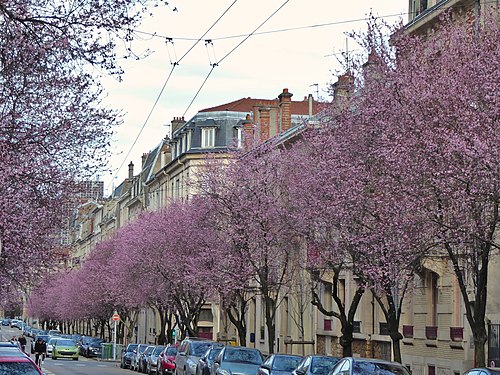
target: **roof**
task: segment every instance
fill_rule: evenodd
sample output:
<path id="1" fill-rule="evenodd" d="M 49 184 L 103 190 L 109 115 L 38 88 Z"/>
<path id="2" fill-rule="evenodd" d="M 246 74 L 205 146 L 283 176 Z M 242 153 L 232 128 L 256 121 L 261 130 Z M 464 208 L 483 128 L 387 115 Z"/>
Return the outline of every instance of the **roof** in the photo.
<path id="1" fill-rule="evenodd" d="M 252 112 L 254 107 L 279 106 L 279 100 L 278 98 L 270 100 L 268 99 L 256 99 L 248 97 L 249 98 L 242 98 L 232 102 L 213 107 L 200 110 L 199 112 L 215 112 L 220 111 L 243 112 Z M 306 97 L 303 101 L 291 101 L 291 114 L 296 115 L 302 115 L 307 116 L 309 113 L 309 103 Z M 321 104 L 313 99 L 313 106 L 312 110 L 313 114 L 317 113 Z"/>

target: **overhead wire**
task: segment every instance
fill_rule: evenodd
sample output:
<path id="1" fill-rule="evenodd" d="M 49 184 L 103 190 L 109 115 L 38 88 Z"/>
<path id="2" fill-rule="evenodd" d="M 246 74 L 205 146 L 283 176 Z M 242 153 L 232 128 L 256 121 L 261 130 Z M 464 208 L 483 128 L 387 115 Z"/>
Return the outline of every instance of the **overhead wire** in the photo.
<path id="1" fill-rule="evenodd" d="M 238 48 L 259 29 L 266 23 L 286 5 L 290 0 L 285 0 L 275 11 L 260 24 L 250 33 L 246 35 L 244 39 L 241 41 L 225 55 L 221 58 L 218 62 L 211 64 L 211 68 L 201 85 L 192 99 L 188 106 L 184 112 L 183 117 L 186 114 L 201 91 L 216 66 L 217 66 Z"/>
<path id="2" fill-rule="evenodd" d="M 179 64 L 193 49 L 205 36 L 222 18 L 233 6 L 238 0 L 234 0 L 216 20 L 195 42 L 181 57 L 180 59 L 172 63 L 172 68 L 166 79 L 163 84 L 161 89 L 154 102 L 146 118 L 139 131 L 132 144 L 119 167 L 114 174 L 111 179 L 110 185 L 112 184 L 115 177 L 116 177 L 128 158 L 143 131 L 152 115 L 165 89 L 167 84 L 175 69 Z M 167 42 L 173 42 L 172 38 L 167 38 Z M 107 190 L 110 186 L 108 183 Z"/>

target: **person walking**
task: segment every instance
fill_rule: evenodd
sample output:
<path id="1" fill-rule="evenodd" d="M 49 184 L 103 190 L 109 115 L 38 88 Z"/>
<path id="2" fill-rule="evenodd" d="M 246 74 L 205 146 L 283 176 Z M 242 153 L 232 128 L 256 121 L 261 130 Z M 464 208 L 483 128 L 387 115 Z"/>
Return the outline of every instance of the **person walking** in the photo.
<path id="1" fill-rule="evenodd" d="M 47 346 L 43 339 L 39 337 L 35 343 L 34 347 L 35 357 L 35 362 L 40 368 L 45 358 L 47 350 Z"/>
<path id="2" fill-rule="evenodd" d="M 18 343 L 23 353 L 24 352 L 25 354 L 26 350 L 27 340 L 23 333 L 21 333 L 20 337 L 18 339 Z"/>

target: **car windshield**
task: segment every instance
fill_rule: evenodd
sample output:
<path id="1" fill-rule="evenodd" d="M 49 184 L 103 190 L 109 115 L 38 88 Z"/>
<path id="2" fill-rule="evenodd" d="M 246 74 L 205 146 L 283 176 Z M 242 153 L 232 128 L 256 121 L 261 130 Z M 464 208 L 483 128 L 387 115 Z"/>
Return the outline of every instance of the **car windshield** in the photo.
<path id="1" fill-rule="evenodd" d="M 154 351 L 155 347 L 151 346 L 147 348 L 145 352 L 145 354 L 150 354 Z"/>
<path id="2" fill-rule="evenodd" d="M 69 339 L 59 339 L 54 343 L 58 346 L 74 346 L 76 345 L 74 341 Z"/>
<path id="3" fill-rule="evenodd" d="M 0 375 L 10 375 L 14 374 L 19 375 L 38 375 L 40 374 L 36 368 L 35 365 L 29 362 L 0 362 Z"/>
<path id="4" fill-rule="evenodd" d="M 332 357 L 316 357 L 312 359 L 311 369 L 311 373 L 317 375 L 327 375 L 333 367 L 339 360 L 338 358 Z"/>
<path id="5" fill-rule="evenodd" d="M 231 362 L 242 362 L 260 365 L 262 362 L 262 357 L 259 352 L 254 350 L 236 349 L 227 349 L 224 355 L 224 360 Z"/>
<path id="6" fill-rule="evenodd" d="M 128 352 L 133 352 L 138 346 L 138 344 L 132 344 L 128 345 L 128 346 L 126 350 Z"/>
<path id="7" fill-rule="evenodd" d="M 177 353 L 177 347 L 168 347 L 166 353 L 167 356 L 175 356 Z"/>
<path id="8" fill-rule="evenodd" d="M 212 344 L 213 343 L 193 343 L 192 346 L 193 352 L 192 350 L 192 355 L 200 357 L 201 356 L 209 349 Z"/>
<path id="9" fill-rule="evenodd" d="M 378 375 L 409 375 L 408 370 L 404 367 L 393 364 L 387 363 L 369 362 L 365 362 L 355 361 L 353 364 L 353 373 L 361 375 L 375 374 Z"/>
<path id="10" fill-rule="evenodd" d="M 166 348 L 163 346 L 159 346 L 155 348 L 153 354 L 153 355 L 157 356 Z"/>
<path id="11" fill-rule="evenodd" d="M 143 345 L 139 345 L 138 350 L 139 353 L 142 353 L 146 350 L 147 346 Z"/>
<path id="12" fill-rule="evenodd" d="M 302 358 L 301 357 L 293 356 L 277 356 L 274 360 L 273 365 L 273 369 L 274 369 L 278 371 L 286 371 L 291 372 L 295 369 Z"/>
<path id="13" fill-rule="evenodd" d="M 208 359 L 212 360 L 219 354 L 222 349 L 222 347 L 218 348 L 215 348 L 211 349 L 208 355 Z"/>

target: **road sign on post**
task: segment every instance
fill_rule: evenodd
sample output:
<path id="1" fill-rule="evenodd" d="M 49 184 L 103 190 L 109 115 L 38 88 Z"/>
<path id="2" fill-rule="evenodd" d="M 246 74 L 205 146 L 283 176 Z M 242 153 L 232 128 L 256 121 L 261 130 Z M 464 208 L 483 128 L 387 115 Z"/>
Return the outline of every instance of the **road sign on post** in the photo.
<path id="1" fill-rule="evenodd" d="M 114 322 L 113 342 L 113 360 L 116 360 L 116 351 L 117 327 L 117 323 L 120 319 L 120 318 L 119 314 L 115 311 L 115 312 L 112 317 L 112 318 Z"/>

